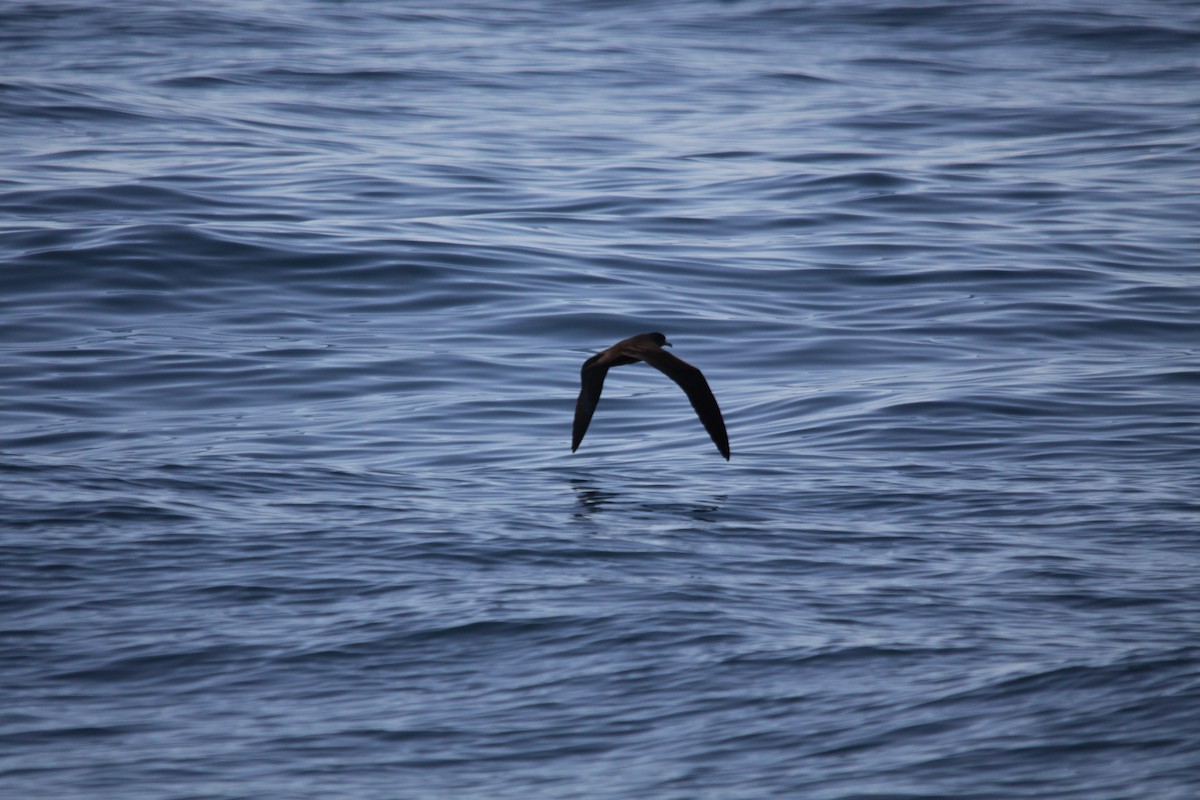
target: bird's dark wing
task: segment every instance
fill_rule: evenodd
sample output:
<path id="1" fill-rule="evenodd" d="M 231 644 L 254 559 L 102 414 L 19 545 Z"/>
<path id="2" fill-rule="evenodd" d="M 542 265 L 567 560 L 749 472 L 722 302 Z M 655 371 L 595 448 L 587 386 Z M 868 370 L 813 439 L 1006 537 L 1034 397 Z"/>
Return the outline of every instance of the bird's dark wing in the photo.
<path id="1" fill-rule="evenodd" d="M 577 401 L 574 418 L 572 438 L 572 452 L 576 451 L 585 435 L 601 395 L 605 378 L 609 366 L 599 363 L 602 353 L 586 360 L 581 369 L 581 389 Z"/>
<path id="2" fill-rule="evenodd" d="M 725 425 L 717 402 L 706 380 L 700 370 L 657 346 L 638 350 L 637 354 L 647 363 L 663 372 L 681 387 L 688 397 L 700 420 L 726 461 L 730 458 L 730 449 Z"/>

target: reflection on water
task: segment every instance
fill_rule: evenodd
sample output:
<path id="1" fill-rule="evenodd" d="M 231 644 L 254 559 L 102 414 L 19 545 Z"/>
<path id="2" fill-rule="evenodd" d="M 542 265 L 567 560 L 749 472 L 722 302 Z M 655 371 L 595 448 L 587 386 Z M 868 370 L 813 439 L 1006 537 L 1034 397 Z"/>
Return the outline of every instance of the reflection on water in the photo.
<path id="1" fill-rule="evenodd" d="M 680 492 L 676 487 L 666 486 L 659 487 L 640 485 L 635 489 L 618 490 L 613 488 L 601 488 L 591 479 L 572 478 L 569 482 L 581 510 L 574 515 L 580 517 L 605 511 L 637 509 L 663 513 L 694 516 L 700 518 L 719 511 L 727 499 L 727 495 L 721 494 L 695 499 L 685 503 L 679 502 L 679 496 L 692 493 L 687 491 Z M 614 478 L 608 486 L 613 487 L 618 481 Z M 655 500 L 656 495 L 663 500 Z"/>
<path id="2" fill-rule="evenodd" d="M 571 488 L 575 493 L 576 499 L 581 509 L 575 516 L 586 516 L 604 510 L 606 506 L 612 506 L 617 504 L 621 495 L 617 492 L 603 490 L 596 487 L 591 481 L 583 479 L 570 479 Z"/>

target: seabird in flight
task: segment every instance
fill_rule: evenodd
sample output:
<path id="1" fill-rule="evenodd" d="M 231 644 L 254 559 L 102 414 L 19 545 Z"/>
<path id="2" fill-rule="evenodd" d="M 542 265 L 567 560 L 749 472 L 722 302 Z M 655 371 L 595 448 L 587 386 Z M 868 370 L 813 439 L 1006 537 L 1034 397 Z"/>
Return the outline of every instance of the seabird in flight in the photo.
<path id="1" fill-rule="evenodd" d="M 576 406 L 573 429 L 572 453 L 576 451 L 584 437 L 601 395 L 606 374 L 610 368 L 644 361 L 667 375 L 683 389 L 708 433 L 726 460 L 730 459 L 730 449 L 725 425 L 717 402 L 708 384 L 700 370 L 664 350 L 663 346 L 672 346 L 661 332 L 651 332 L 630 337 L 587 359 L 581 369 L 581 389 Z"/>

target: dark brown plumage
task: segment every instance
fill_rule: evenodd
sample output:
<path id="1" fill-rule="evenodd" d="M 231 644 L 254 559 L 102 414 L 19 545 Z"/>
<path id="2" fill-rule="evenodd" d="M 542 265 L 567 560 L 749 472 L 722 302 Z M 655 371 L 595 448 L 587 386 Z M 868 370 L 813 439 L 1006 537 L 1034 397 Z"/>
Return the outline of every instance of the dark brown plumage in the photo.
<path id="1" fill-rule="evenodd" d="M 667 375 L 683 389 L 708 433 L 726 460 L 731 457 L 727 433 L 718 404 L 706 380 L 700 370 L 665 351 L 662 346 L 672 346 L 662 333 L 654 332 L 630 337 L 587 359 L 581 369 L 581 390 L 577 401 L 574 419 L 572 453 L 578 448 L 586 432 L 602 392 L 604 381 L 609 368 L 644 361 Z"/>

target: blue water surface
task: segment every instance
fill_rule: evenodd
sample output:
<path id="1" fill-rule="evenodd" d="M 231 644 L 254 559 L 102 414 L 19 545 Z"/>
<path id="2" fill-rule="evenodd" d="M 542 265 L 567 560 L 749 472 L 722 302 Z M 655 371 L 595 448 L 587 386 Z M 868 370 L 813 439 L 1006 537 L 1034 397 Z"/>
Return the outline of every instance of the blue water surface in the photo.
<path id="1" fill-rule="evenodd" d="M 921 0 L 502 2 L 36 1 L 7 3 L 0 26 L 0 796 L 68 800 L 503 798 L 1191 800 L 1200 795 L 1200 12 L 1195 2 Z M 734 455 L 721 459 L 677 386 L 645 364 L 614 369 L 583 447 L 570 453 L 571 420 L 582 360 L 625 336 L 659 329 L 706 375 L 724 411 Z"/>

